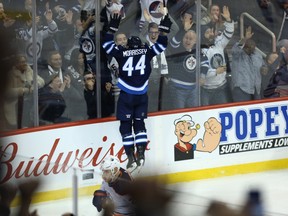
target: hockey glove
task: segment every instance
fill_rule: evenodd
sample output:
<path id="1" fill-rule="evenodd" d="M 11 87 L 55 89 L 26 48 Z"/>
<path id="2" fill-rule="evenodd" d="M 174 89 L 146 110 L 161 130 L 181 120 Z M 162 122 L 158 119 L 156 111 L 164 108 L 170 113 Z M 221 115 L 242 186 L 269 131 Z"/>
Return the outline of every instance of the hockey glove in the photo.
<path id="1" fill-rule="evenodd" d="M 112 16 L 111 14 L 111 18 L 108 29 L 109 31 L 114 33 L 118 31 L 119 26 L 121 19 L 121 15 L 120 15 L 116 13 L 115 12 Z"/>
<path id="2" fill-rule="evenodd" d="M 166 33 L 169 33 L 170 31 L 170 30 L 172 23 L 167 13 L 162 20 L 160 22 L 159 27 L 158 25 L 159 31 Z"/>
<path id="3" fill-rule="evenodd" d="M 106 192 L 102 190 L 96 190 L 94 193 L 94 194 L 92 202 L 95 207 L 96 207 L 98 212 L 100 212 L 104 206 L 102 205 L 104 204 L 106 199 L 108 199 L 108 196 Z"/>

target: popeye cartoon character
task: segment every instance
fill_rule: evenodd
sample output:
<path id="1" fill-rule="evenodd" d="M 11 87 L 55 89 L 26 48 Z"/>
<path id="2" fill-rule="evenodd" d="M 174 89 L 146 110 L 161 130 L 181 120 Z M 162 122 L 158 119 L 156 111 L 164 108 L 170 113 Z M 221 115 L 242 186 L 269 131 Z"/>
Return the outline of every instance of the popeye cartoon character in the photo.
<path id="1" fill-rule="evenodd" d="M 219 121 L 215 117 L 210 117 L 204 124 L 205 131 L 203 137 L 198 139 L 197 143 L 190 143 L 195 138 L 197 134 L 197 130 L 201 129 L 199 123 L 194 127 L 195 124 L 192 119 L 191 115 L 183 115 L 182 117 L 174 121 L 175 129 L 175 135 L 177 136 L 178 142 L 174 146 L 174 155 L 175 161 L 185 160 L 190 159 L 194 159 L 194 151 L 211 152 L 215 150 L 218 146 L 220 142 L 220 139 L 222 127 Z"/>

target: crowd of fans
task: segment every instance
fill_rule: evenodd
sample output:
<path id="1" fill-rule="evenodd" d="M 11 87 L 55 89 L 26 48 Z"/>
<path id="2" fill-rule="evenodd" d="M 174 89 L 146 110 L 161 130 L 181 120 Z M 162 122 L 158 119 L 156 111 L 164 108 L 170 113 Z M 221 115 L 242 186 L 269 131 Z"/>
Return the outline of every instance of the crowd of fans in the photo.
<path id="1" fill-rule="evenodd" d="M 32 0 L 18 1 L 0 0 L 0 28 L 8 33 L 13 40 L 12 46 L 19 52 L 15 57 L 13 69 L 9 74 L 9 88 L 4 105 L 5 111 L 4 120 L 7 129 L 17 129 L 33 126 L 35 95 L 33 94 L 35 85 L 38 89 L 39 124 L 43 125 L 104 117 L 114 116 L 119 93 L 117 82 L 118 62 L 107 56 L 101 47 L 95 46 L 102 43 L 103 33 L 107 28 L 111 15 L 116 13 L 121 15 L 121 26 L 115 37 L 116 44 L 126 45 L 128 36 L 134 35 L 140 36 L 143 43 L 151 45 L 157 40 L 159 34 L 158 25 L 167 8 L 172 23 L 171 31 L 168 36 L 169 42 L 167 50 L 154 58 L 151 62 L 152 71 L 149 83 L 149 112 L 201 106 L 282 96 L 286 96 L 286 82 L 285 78 L 288 41 L 285 42 L 286 22 L 281 20 L 282 16 L 286 14 L 288 6 L 287 2 L 283 0 L 274 1 L 264 0 L 258 0 L 252 7 L 257 13 L 253 14 L 262 22 L 269 22 L 268 26 L 281 41 L 276 53 L 271 51 L 265 51 L 266 58 L 255 48 L 263 46 L 263 42 L 259 36 L 257 27 L 245 26 L 246 30 L 244 38 L 240 38 L 235 34 L 239 32 L 239 17 L 241 13 L 247 11 L 244 4 L 237 8 L 225 1 L 213 1 L 211 5 L 207 5 L 205 0 L 201 3 L 209 8 L 201 14 L 201 56 L 200 75 L 197 71 L 196 46 L 198 41 L 196 29 L 196 5 L 194 0 L 189 1 L 179 0 L 163 1 L 101 0 L 100 22 L 101 22 L 100 34 L 95 32 L 96 28 L 95 2 L 87 0 L 38 0 L 35 17 L 36 35 L 33 36 Z M 96 65 L 97 49 L 101 49 L 100 66 Z M 271 80 L 272 75 L 280 68 L 283 75 L 277 75 L 277 79 Z M 33 54 L 37 54 L 37 68 L 33 60 Z M 278 84 L 278 79 L 282 79 L 280 88 Z M 35 67 L 39 75 L 34 76 Z M 272 41 L 266 40 L 265 47 Z M 33 42 L 34 37 L 36 41 L 36 48 Z"/>
<path id="2" fill-rule="evenodd" d="M 97 95 L 101 95 L 102 117 L 114 115 L 117 90 L 117 63 L 105 55 L 101 55 L 101 70 L 98 74 L 96 70 L 95 23 L 95 11 L 88 4 L 89 0 L 71 0 L 67 1 L 41 0 L 37 1 L 36 20 L 36 54 L 33 49 L 32 8 L 32 0 L 18 1 L 0 0 L 0 30 L 6 34 L 0 34 L 1 48 L 6 52 L 0 53 L 1 69 L 1 106 L 1 129 L 16 129 L 31 126 L 33 113 L 33 96 L 35 85 L 38 89 L 40 125 L 81 120 L 97 117 Z M 196 11 L 194 1 L 175 0 L 165 2 L 172 20 L 174 32 L 169 35 L 170 46 L 165 53 L 158 56 L 152 60 L 153 69 L 151 81 L 151 95 L 157 95 L 150 105 L 150 111 L 198 106 L 197 102 L 190 99 L 198 85 L 207 93 L 205 105 L 217 104 L 222 102 L 210 102 L 209 98 L 214 99 L 219 92 L 214 89 L 223 90 L 223 101 L 228 102 L 259 99 L 260 98 L 286 96 L 288 48 L 288 41 L 285 36 L 285 31 L 281 33 L 277 52 L 267 53 L 267 57 L 259 56 L 255 48 L 258 41 L 254 34 L 253 28 L 247 27 L 245 37 L 233 44 L 231 65 L 233 97 L 228 95 L 226 74 L 230 70 L 230 60 L 226 50 L 228 42 L 232 41 L 237 19 L 225 4 L 213 4 L 201 21 L 201 35 L 203 43 L 201 54 L 201 71 L 199 81 L 195 78 L 195 60 L 194 52 L 198 37 L 195 33 Z M 102 0 L 101 20 L 104 32 L 111 14 L 118 13 L 122 15 L 122 26 L 127 26 L 115 37 L 116 43 L 125 45 L 128 33 L 141 35 L 151 45 L 157 37 L 159 20 L 163 14 L 163 4 L 149 6 L 146 1 L 118 0 L 106 1 Z M 146 200 L 139 200 L 139 211 L 145 216 L 144 210 L 150 209 L 149 215 L 155 211 L 159 216 L 171 197 L 159 190 L 157 182 L 141 181 L 134 182 L 131 189 L 136 200 L 140 198 Z M 206 212 L 211 215 L 252 215 L 250 209 L 255 200 L 259 202 L 258 192 L 251 192 L 242 212 L 235 212 L 222 203 L 213 202 Z M 18 188 L 23 199 L 18 215 L 37 215 L 37 212 L 29 213 L 29 208 L 32 195 L 38 186 L 38 182 L 32 182 L 21 184 Z M 11 202 L 16 194 L 16 188 L 0 187 L 0 215 L 9 215 Z M 267 0 L 259 0 L 258 4 L 265 19 L 275 23 L 272 11 L 276 5 Z M 279 0 L 281 11 L 285 14 L 288 7 L 288 2 Z M 38 76 L 34 74 L 35 65 L 32 60 L 35 53 L 37 57 Z M 151 198 L 156 199 L 159 206 L 151 206 Z M 212 59 L 211 53 L 219 53 Z M 101 86 L 96 86 L 99 77 Z M 7 36 L 14 42 L 8 43 Z M 171 103 L 172 93 L 174 98 L 175 102 Z M 186 65 L 178 64 L 184 60 Z M 240 82 L 244 79 L 250 82 Z M 240 63 L 246 67 L 239 67 Z"/>

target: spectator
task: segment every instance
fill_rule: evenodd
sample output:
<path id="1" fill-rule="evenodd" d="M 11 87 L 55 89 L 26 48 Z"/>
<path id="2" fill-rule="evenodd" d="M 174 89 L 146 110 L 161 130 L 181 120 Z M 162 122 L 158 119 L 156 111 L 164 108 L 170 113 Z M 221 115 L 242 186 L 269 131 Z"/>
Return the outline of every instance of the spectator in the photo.
<path id="1" fill-rule="evenodd" d="M 234 30 L 234 22 L 231 20 L 228 6 L 224 6 L 222 15 L 226 21 L 224 23 L 225 29 L 220 35 L 216 35 L 213 29 L 209 26 L 201 26 L 201 35 L 203 38 L 202 42 L 203 44 L 203 53 L 208 57 L 209 63 L 209 68 L 207 74 L 201 72 L 202 79 L 205 81 L 201 89 L 201 101 L 202 105 L 206 105 L 221 104 L 228 102 L 228 88 L 226 76 L 227 70 L 227 65 L 225 57 L 224 50 L 227 45 L 232 37 Z"/>
<path id="2" fill-rule="evenodd" d="M 112 16 L 115 14 L 121 15 L 121 22 L 123 23 L 119 29 L 122 33 L 127 31 L 131 33 L 133 31 L 131 27 L 132 26 L 128 26 L 124 25 L 127 21 L 125 17 L 126 17 L 124 9 L 124 5 L 123 5 L 121 0 L 112 0 L 110 1 L 102 0 L 101 4 L 103 8 L 100 15 L 101 16 L 100 20 L 103 24 L 103 30 L 101 33 L 100 43 L 102 44 L 103 42 L 104 32 L 106 32 L 108 27 L 108 24 Z M 110 73 L 111 71 L 111 64 L 102 64 L 104 62 L 109 62 L 113 59 L 112 63 L 116 66 L 115 61 L 115 57 L 114 59 L 107 56 L 104 49 L 101 47 L 100 51 L 101 53 L 100 61 L 101 61 L 101 72 L 102 82 L 118 82 L 115 79 L 113 70 L 116 69 L 117 72 L 117 68 L 112 69 L 112 73 Z M 117 87 L 112 89 L 117 91 Z M 117 100 L 118 98 L 116 95 L 115 99 Z M 126 39 L 126 44 L 127 42 L 127 37 Z M 115 110 L 117 106 L 116 104 L 115 108 Z M 128 18 L 131 19 L 131 17 Z M 134 23 L 133 26 L 135 26 Z"/>
<path id="3" fill-rule="evenodd" d="M 120 166 L 120 161 L 114 156 L 109 156 L 102 161 L 100 165 L 100 169 L 102 173 L 102 178 L 103 180 L 100 189 L 95 191 L 94 194 L 92 204 L 97 208 L 98 213 L 104 208 L 108 216 L 107 211 L 113 214 L 108 214 L 110 215 L 135 215 L 135 207 L 131 198 L 129 194 L 132 183 L 132 178 L 128 172 Z"/>
<path id="4" fill-rule="evenodd" d="M 11 71 L 9 72 L 8 89 L 4 106 L 5 119 L 7 129 L 19 129 L 25 127 L 31 126 L 31 112 L 33 103 L 32 99 L 33 87 L 34 89 L 33 82 L 33 71 L 27 63 L 27 58 L 23 55 L 17 55 L 14 60 L 15 64 Z M 39 76 L 37 76 L 37 83 L 39 88 L 44 86 L 44 80 Z"/>
<path id="5" fill-rule="evenodd" d="M 167 7 L 169 10 L 169 14 L 171 14 L 178 25 L 179 25 L 178 21 L 179 18 L 182 19 L 181 16 L 187 11 L 196 12 L 196 9 L 195 0 L 188 0 L 190 1 L 184 0 L 170 0 L 168 1 L 167 2 Z M 195 21 L 195 16 L 193 18 Z M 203 6 L 203 2 L 202 0 L 202 4 Z M 193 30 L 195 30 L 194 28 Z"/>
<path id="6" fill-rule="evenodd" d="M 279 52 L 282 55 L 280 61 L 280 65 L 284 65 L 286 64 L 287 66 L 288 58 L 288 39 L 282 39 L 284 40 L 280 40 L 277 45 Z"/>
<path id="7" fill-rule="evenodd" d="M 158 1 L 152 0 L 140 0 L 141 13 L 141 17 L 139 23 L 140 32 L 145 22 L 145 18 L 144 13 L 146 9 L 151 16 L 151 21 L 158 24 L 159 26 L 162 16 L 163 18 L 163 7 L 168 4 L 167 3 L 168 0 L 162 0 Z M 163 5 L 163 1 L 165 1 L 165 5 Z"/>
<path id="8" fill-rule="evenodd" d="M 98 118 L 97 105 L 97 93 L 98 87 L 97 89 L 95 75 L 91 73 L 88 73 L 84 75 L 84 83 L 85 87 L 84 92 L 84 97 L 86 102 L 88 119 Z M 111 89 L 112 88 L 112 84 L 110 82 L 106 82 L 106 83 L 98 89 L 101 91 L 101 116 L 99 117 L 107 117 L 111 116 L 114 111 L 114 100 Z"/>
<path id="9" fill-rule="evenodd" d="M 194 8 L 189 8 L 186 10 L 182 11 L 180 18 L 182 27 L 183 27 L 185 31 L 191 30 L 196 31 L 196 26 L 195 17 L 196 19 L 195 14 L 196 14 L 194 10 Z"/>
<path id="10" fill-rule="evenodd" d="M 147 91 L 148 85 L 148 81 L 151 71 L 150 62 L 154 56 L 164 51 L 167 45 L 167 36 L 159 36 L 157 42 L 151 47 L 146 44 L 143 44 L 139 37 L 133 36 L 128 39 L 127 47 L 120 46 L 116 46 L 113 40 L 113 34 L 118 31 L 121 18 L 115 13 L 109 24 L 109 32 L 106 33 L 103 45 L 102 45 L 108 55 L 110 55 L 116 59 L 119 64 L 119 75 L 118 86 L 121 90 L 118 102 L 116 118 L 120 121 L 120 131 L 125 151 L 128 158 L 127 169 L 132 171 L 144 165 L 145 155 L 144 155 L 147 143 L 147 136 L 144 119 L 147 118 L 148 100 Z M 163 34 L 170 33 L 170 28 L 172 23 L 167 15 L 161 22 L 159 29 Z M 135 157 L 134 136 L 137 149 L 137 161 Z M 131 133 L 133 128 L 134 135 Z"/>
<path id="11" fill-rule="evenodd" d="M 61 5 L 59 1 L 52 3 L 49 4 L 50 7 L 56 15 L 55 23 L 56 21 L 58 28 L 58 30 L 54 36 L 56 43 L 56 47 L 54 48 L 59 51 L 62 56 L 64 56 L 67 51 L 71 48 L 70 44 L 74 42 L 74 37 L 73 39 L 74 31 L 74 27 L 73 23 L 79 16 L 80 9 L 80 5 L 74 5 L 76 6 L 72 8 L 71 9 L 70 4 L 66 3 L 65 5 Z"/>
<path id="12" fill-rule="evenodd" d="M 121 91 L 119 87 L 117 86 L 118 82 L 119 70 L 119 65 L 116 59 L 113 56 L 112 58 L 108 56 L 108 68 L 109 68 L 111 72 L 112 82 L 112 94 L 114 98 L 115 103 L 114 104 L 114 114 L 116 114 L 118 98 L 119 98 L 120 92 Z M 125 33 L 119 32 L 115 35 L 115 43 L 116 45 L 127 46 L 127 37 Z"/>
<path id="13" fill-rule="evenodd" d="M 77 83 L 81 83 L 83 90 L 83 85 L 84 67 L 84 57 L 83 53 L 80 52 L 79 49 L 75 49 L 71 54 L 70 62 L 68 67 L 67 70 L 69 70 L 71 77 L 72 75 L 74 79 L 75 78 Z"/>
<path id="14" fill-rule="evenodd" d="M 48 65 L 44 68 L 39 68 L 39 74 L 44 78 L 45 82 L 45 84 L 47 84 L 51 82 L 51 76 L 55 75 L 59 75 L 59 77 L 62 83 L 61 90 L 62 91 L 63 91 L 70 88 L 71 80 L 70 76 L 62 69 L 63 64 L 62 63 L 62 57 L 59 51 L 51 51 L 48 55 Z"/>
<path id="15" fill-rule="evenodd" d="M 96 8 L 96 6 L 95 1 L 93 0 L 80 0 L 81 8 L 82 11 L 87 11 L 85 12 L 92 13 L 90 12 Z"/>
<path id="16" fill-rule="evenodd" d="M 151 69 L 151 74 L 149 78 L 149 82 L 148 95 L 149 100 L 148 105 L 148 112 L 155 112 L 160 110 L 161 106 L 161 99 L 162 83 L 161 81 L 162 77 L 168 74 L 168 66 L 165 54 L 163 51 L 161 54 L 156 56 L 152 58 L 151 65 L 152 71 Z M 147 38 L 142 36 L 141 40 L 150 45 L 151 46 L 156 43 L 159 33 L 158 26 L 157 24 L 152 22 L 153 23 L 149 23 L 148 28 L 148 36 Z M 147 31 L 147 24 L 145 23 L 143 28 L 141 32 L 146 31 Z"/>
<path id="17" fill-rule="evenodd" d="M 23 53 L 26 53 L 27 59 L 29 65 L 33 65 L 33 52 L 32 23 L 32 19 L 31 17 L 25 22 L 25 26 L 24 26 L 20 28 L 16 29 L 16 37 L 19 44 L 19 46 L 23 51 Z M 58 31 L 58 28 L 56 23 L 53 19 L 53 15 L 51 10 L 47 10 L 45 14 L 45 17 L 47 22 L 47 26 L 41 27 L 40 24 L 40 16 L 36 16 L 37 33 L 36 37 L 37 43 L 37 50 L 38 48 L 37 57 L 38 60 L 41 55 L 43 43 L 43 40 L 47 38 Z"/>
<path id="18" fill-rule="evenodd" d="M 275 11 L 273 9 L 273 5 L 270 0 L 257 0 L 257 2 L 258 4 L 261 9 L 263 17 L 269 22 L 272 23 L 276 21 L 273 18 L 273 13 L 275 13 Z"/>
<path id="19" fill-rule="evenodd" d="M 225 29 L 224 22 L 221 15 L 221 11 L 220 6 L 216 4 L 212 4 L 209 9 L 208 8 L 209 13 L 201 19 L 201 25 L 209 25 L 214 31 L 216 35 L 217 35 L 224 31 Z"/>
<path id="20" fill-rule="evenodd" d="M 11 28 L 14 24 L 16 20 L 10 17 L 6 14 L 4 9 L 4 5 L 2 1 L 0 1 L 0 28 L 6 31 L 10 30 L 11 32 Z M 12 36 L 12 31 L 11 34 Z"/>
<path id="21" fill-rule="evenodd" d="M 203 17 L 200 22 L 204 29 L 208 26 L 214 31 L 214 35 L 216 36 L 221 34 L 225 29 L 224 21 L 222 18 L 220 6 L 217 4 L 212 4 L 209 8 L 209 14 Z M 224 55 L 226 66 L 226 71 L 227 73 L 231 72 L 231 70 L 229 58 L 227 50 L 227 47 L 225 47 L 224 50 Z"/>
<path id="22" fill-rule="evenodd" d="M 148 112 L 155 112 L 161 110 L 162 101 L 163 83 L 164 76 L 168 76 L 168 66 L 165 54 L 163 51 L 161 54 L 156 56 L 152 58 L 151 65 L 151 74 L 149 78 L 148 98 L 149 98 L 148 108 Z M 144 14 L 145 20 L 146 20 L 140 34 L 140 38 L 142 42 L 149 44 L 151 46 L 156 43 L 160 32 L 159 33 L 158 24 L 152 22 L 152 17 L 145 8 Z M 179 28 L 174 20 L 170 16 L 170 19 L 172 22 L 171 28 L 168 39 L 169 40 L 178 32 Z M 164 13 L 164 11 L 161 12 Z"/>
<path id="23" fill-rule="evenodd" d="M 68 115 L 71 119 L 73 121 L 83 120 L 87 119 L 87 115 L 84 96 L 84 57 L 83 53 L 79 53 L 79 49 L 74 49 L 71 55 L 70 63 L 67 69 L 67 73 L 71 79 L 71 84 L 73 92 L 72 95 L 67 102 L 67 108 L 69 111 L 69 115 Z"/>
<path id="24" fill-rule="evenodd" d="M 271 77 L 267 86 L 263 93 L 265 98 L 279 97 L 288 96 L 287 83 L 288 85 L 288 70 L 287 66 L 288 58 L 288 51 L 287 53 L 288 47 L 288 40 L 286 39 L 282 39 L 284 40 L 279 41 L 278 45 L 279 53 L 278 59 L 275 61 L 275 65 L 276 69 L 272 76 Z"/>
<path id="25" fill-rule="evenodd" d="M 66 103 L 63 96 L 62 95 L 61 91 L 62 83 L 61 79 L 58 74 L 54 74 L 51 79 L 49 83 L 44 86 L 43 88 L 39 89 L 39 124 L 41 125 L 45 125 L 49 124 L 67 122 L 71 120 L 62 116 L 66 108 Z"/>
<path id="26" fill-rule="evenodd" d="M 82 11 L 81 19 L 83 27 L 83 31 L 79 39 L 80 51 L 84 54 L 85 60 L 85 71 L 90 71 L 88 72 L 96 74 L 96 53 L 95 34 L 95 14 L 91 13 L 89 13 L 87 17 L 82 14 L 86 11 Z"/>
<path id="27" fill-rule="evenodd" d="M 67 107 L 63 116 L 69 119 L 74 119 L 75 116 L 75 120 L 79 120 L 79 115 L 74 116 L 73 116 L 77 111 L 74 106 L 76 101 L 81 100 L 81 96 L 79 92 L 77 92 L 77 87 L 76 82 L 71 82 L 71 73 L 69 73 L 69 71 L 63 69 L 62 57 L 59 51 L 51 51 L 48 56 L 48 64 L 46 68 L 41 68 L 43 69 L 39 70 L 39 74 L 44 78 L 46 84 L 51 82 L 51 76 L 53 79 L 56 74 L 59 77 L 61 82 L 61 86 L 60 91 L 65 100 Z M 73 85 L 75 84 L 76 86 Z"/>
<path id="28" fill-rule="evenodd" d="M 236 102 L 259 99 L 261 98 L 260 94 L 261 88 L 261 68 L 265 65 L 262 55 L 255 49 L 256 45 L 255 41 L 251 39 L 253 33 L 250 25 L 246 30 L 245 37 L 240 40 L 240 42 L 235 43 L 232 49 L 232 85 L 233 101 Z"/>
<path id="29" fill-rule="evenodd" d="M 36 11 L 38 17 L 39 16 L 43 15 L 43 13 L 45 10 L 45 3 L 47 3 L 42 0 L 39 0 L 37 3 L 37 7 Z M 33 11 L 33 1 L 31 0 L 24 0 L 24 6 L 25 10 L 29 13 L 32 13 Z M 20 6 L 20 4 L 17 5 Z"/>
<path id="30" fill-rule="evenodd" d="M 70 56 L 73 50 L 75 49 L 79 49 L 79 39 L 82 33 L 83 29 L 82 23 L 80 17 L 80 5 L 76 5 L 67 11 L 65 18 L 67 24 L 67 28 L 66 29 L 63 33 L 63 38 L 65 32 L 65 43 L 60 46 L 59 45 L 60 49 L 63 49 L 62 54 L 64 57 L 65 61 L 65 65 L 69 64 Z"/>
<path id="31" fill-rule="evenodd" d="M 135 24 L 137 13 L 134 9 L 139 8 L 139 1 L 133 1 L 133 5 L 131 4 L 132 2 L 131 0 L 101 0 L 101 3 L 102 9 L 100 13 L 100 20 L 103 24 L 103 28 L 105 32 L 106 31 L 111 18 L 115 12 L 116 13 L 121 15 L 121 21 L 124 25 L 119 26 L 119 31 L 124 32 L 130 32 L 132 35 L 135 30 L 138 34 L 139 32 L 137 27 Z M 129 16 L 126 16 L 126 12 L 127 12 Z M 132 6 L 132 8 L 130 7 L 128 6 Z"/>
<path id="32" fill-rule="evenodd" d="M 279 10 L 275 6 L 276 1 L 274 1 L 274 3 L 270 0 L 257 0 L 257 2 L 261 11 L 261 14 L 262 16 L 256 17 L 259 22 L 264 23 L 265 26 L 277 35 L 279 33 L 278 30 L 279 25 L 281 22 L 280 17 L 277 15 L 280 15 L 279 11 L 276 10 Z M 264 41 L 263 43 L 265 43 Z M 259 38 L 260 40 L 260 37 Z"/>
<path id="33" fill-rule="evenodd" d="M 185 31 L 182 27 L 175 37 L 175 41 L 182 41 L 178 46 L 169 47 L 169 56 L 167 57 L 169 72 L 169 84 L 168 82 L 171 104 L 171 108 L 174 109 L 195 107 L 199 105 L 198 98 L 198 89 L 200 85 L 196 79 L 197 75 L 196 68 L 197 61 L 196 60 L 196 45 L 197 37 L 196 33 L 192 30 Z M 201 73 L 207 74 L 207 72 L 209 65 L 207 57 L 202 53 L 201 58 Z"/>
<path id="34" fill-rule="evenodd" d="M 261 73 L 261 98 L 264 98 L 264 91 L 267 87 L 269 83 L 270 79 L 275 72 L 276 70 L 279 66 L 279 60 L 278 58 L 279 56 L 277 52 L 273 52 L 266 55 L 265 62 L 266 66 L 262 68 Z"/>
<path id="35" fill-rule="evenodd" d="M 67 51 L 65 53 L 64 57 L 67 62 L 69 62 L 71 57 L 72 52 L 76 49 L 79 50 L 79 40 L 82 33 L 83 29 L 82 23 L 80 17 L 74 18 L 74 14 L 73 17 L 73 22 L 74 30 L 73 37 L 69 44 L 69 46 L 67 46 Z"/>
<path id="36" fill-rule="evenodd" d="M 165 179 L 161 178 L 153 177 L 147 178 L 143 178 L 137 177 L 132 183 L 130 188 L 129 193 L 135 203 L 136 209 L 136 216 L 155 216 L 170 215 L 170 208 L 169 203 L 172 199 L 176 193 L 171 193 L 171 191 L 165 189 L 166 185 Z"/>
<path id="37" fill-rule="evenodd" d="M 96 72 L 96 59 L 95 28 L 95 10 L 90 10 L 86 9 L 89 11 L 82 10 L 82 14 L 83 30 L 79 41 L 80 45 L 80 51 L 84 53 L 85 59 L 85 71 L 88 75 L 85 75 L 85 89 L 84 93 L 87 106 L 88 118 L 106 117 L 111 116 L 114 112 L 114 100 L 111 89 L 111 76 L 109 68 L 107 66 L 107 58 L 105 54 L 101 55 L 101 61 L 100 65 L 101 71 L 98 73 L 101 74 L 100 86 L 97 86 L 95 78 Z M 101 91 L 101 108 L 101 116 L 97 116 L 97 108 L 98 98 L 96 97 L 97 91 Z M 87 5 L 89 5 L 89 2 L 92 3 L 91 1 L 86 1 Z M 101 46 L 101 54 L 104 50 Z M 83 16 L 86 12 L 87 16 Z M 102 40 L 100 37 L 100 42 Z"/>
<path id="38" fill-rule="evenodd" d="M 283 16 L 282 25 L 281 25 L 279 33 L 277 32 L 279 34 L 278 36 L 278 40 L 288 39 L 288 9 L 288 1 L 286 0 L 278 0 L 278 5 L 279 3 L 280 7 L 283 11 Z"/>
<path id="39" fill-rule="evenodd" d="M 123 10 L 124 11 L 120 10 L 120 14 L 124 15 L 126 17 L 122 17 L 121 22 L 124 23 L 120 26 L 119 27 L 119 31 L 124 32 L 129 32 L 131 36 L 132 35 L 138 35 L 139 33 L 139 20 L 141 16 L 141 12 L 140 1 L 138 0 L 137 1 L 133 0 L 121 0 L 120 2 L 123 6 Z M 105 23 L 108 24 L 108 23 L 109 22 Z"/>
<path id="40" fill-rule="evenodd" d="M 10 210 L 10 206 L 12 202 L 16 195 L 17 191 L 19 191 L 21 202 L 16 214 L 18 216 L 29 216 L 37 216 L 37 210 L 32 211 L 34 212 L 29 212 L 29 210 L 33 194 L 39 186 L 40 182 L 35 180 L 34 180 L 27 182 L 22 182 L 18 187 L 14 185 L 10 184 L 7 184 L 1 185 L 0 190 L 0 212 L 1 216 L 9 216 L 11 212 Z"/>
<path id="41" fill-rule="evenodd" d="M 101 5 L 103 8 L 101 11 L 101 20 L 104 24 L 104 26 L 107 26 L 110 21 L 110 17 L 115 13 L 119 13 L 120 14 L 122 19 L 126 18 L 125 17 L 124 7 L 122 3 L 121 5 L 121 0 L 101 0 Z"/>

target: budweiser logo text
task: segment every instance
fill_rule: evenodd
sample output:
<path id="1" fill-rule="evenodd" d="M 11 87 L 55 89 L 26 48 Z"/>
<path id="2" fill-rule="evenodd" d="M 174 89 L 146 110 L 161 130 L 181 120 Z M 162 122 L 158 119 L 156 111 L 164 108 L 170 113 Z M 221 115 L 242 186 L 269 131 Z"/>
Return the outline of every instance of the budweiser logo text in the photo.
<path id="1" fill-rule="evenodd" d="M 69 151 L 59 151 L 59 146 L 61 145 L 60 138 L 56 138 L 48 154 L 43 154 L 43 155 L 38 158 L 30 157 L 25 158 L 21 157 L 21 152 L 19 152 L 19 146 L 16 142 L 12 142 L 5 146 L 1 146 L 1 151 L 0 155 L 1 167 L 2 177 L 1 175 L 0 183 L 4 183 L 8 181 L 12 178 L 18 179 L 32 176 L 36 177 L 42 175 L 46 176 L 52 174 L 65 173 L 72 167 L 77 167 L 81 169 L 89 167 L 95 167 L 100 164 L 103 159 L 108 155 L 114 155 L 118 157 L 121 163 L 127 160 L 123 147 L 121 147 L 116 153 L 115 148 L 115 143 L 110 144 L 108 148 L 99 147 L 95 148 L 77 149 Z M 107 141 L 107 136 L 103 137 L 103 141 Z"/>

